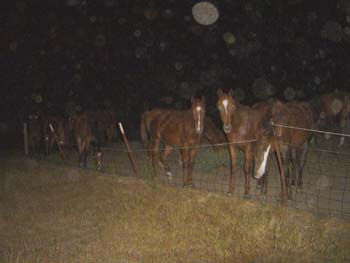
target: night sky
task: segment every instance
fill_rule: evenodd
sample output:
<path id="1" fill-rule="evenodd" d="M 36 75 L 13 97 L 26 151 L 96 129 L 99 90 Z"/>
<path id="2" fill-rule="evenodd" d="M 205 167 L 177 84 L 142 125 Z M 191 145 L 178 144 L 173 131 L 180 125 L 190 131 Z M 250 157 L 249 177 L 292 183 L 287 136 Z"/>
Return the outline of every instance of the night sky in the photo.
<path id="1" fill-rule="evenodd" d="M 26 112 L 36 109 L 48 112 L 66 112 L 68 107 L 89 110 L 112 108 L 117 112 L 120 119 L 137 126 L 141 111 L 156 107 L 186 108 L 191 95 L 205 95 L 208 102 L 208 114 L 214 114 L 217 88 L 234 89 L 236 96 L 246 105 L 272 97 L 277 97 L 283 100 L 302 100 L 337 89 L 348 90 L 350 86 L 350 1 L 322 0 L 277 0 L 241 0 L 211 1 L 210 10 L 218 10 L 218 19 L 212 24 L 202 25 L 193 17 L 197 15 L 207 22 L 216 13 L 199 14 L 192 9 L 198 1 L 186 1 L 164 0 L 159 1 L 85 0 L 59 0 L 33 1 L 17 0 L 1 2 L 0 28 L 2 38 L 0 51 L 1 65 L 1 91 L 0 102 L 1 118 L 5 120 L 20 119 Z"/>

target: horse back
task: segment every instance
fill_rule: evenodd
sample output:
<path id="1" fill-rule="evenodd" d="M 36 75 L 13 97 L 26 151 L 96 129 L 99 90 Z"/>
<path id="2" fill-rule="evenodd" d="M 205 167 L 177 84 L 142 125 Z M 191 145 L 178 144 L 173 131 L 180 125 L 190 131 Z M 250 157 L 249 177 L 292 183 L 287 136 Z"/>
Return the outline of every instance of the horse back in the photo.
<path id="1" fill-rule="evenodd" d="M 93 130 L 92 128 L 95 122 L 95 114 L 92 112 L 85 112 L 76 117 L 74 124 L 74 128 L 75 134 L 79 137 L 83 139 L 88 139 L 93 137 Z"/>
<path id="2" fill-rule="evenodd" d="M 240 120 L 238 127 L 236 127 L 236 130 L 240 136 L 240 139 L 247 140 L 251 140 L 260 138 L 260 133 L 261 133 L 260 129 L 264 122 L 269 122 L 271 117 L 271 113 L 272 103 L 266 102 L 259 102 L 250 107 L 246 105 L 237 112 L 239 116 Z"/>
<path id="3" fill-rule="evenodd" d="M 274 119 L 276 119 L 278 123 L 276 123 L 292 127 L 290 128 L 283 128 L 277 127 L 278 130 L 282 131 L 282 135 L 280 136 L 284 142 L 297 146 L 301 146 L 311 138 L 313 132 L 298 129 L 296 128 L 315 129 L 314 113 L 310 104 L 306 102 L 291 102 L 286 104 L 284 109 L 280 112 L 275 113 Z"/>
<path id="4" fill-rule="evenodd" d="M 167 110 L 162 112 L 154 113 L 155 115 L 150 124 L 150 132 L 152 136 L 160 138 L 170 145 L 176 146 L 181 145 L 185 142 L 191 143 L 198 143 L 198 136 L 195 135 L 192 114 L 190 111 Z"/>

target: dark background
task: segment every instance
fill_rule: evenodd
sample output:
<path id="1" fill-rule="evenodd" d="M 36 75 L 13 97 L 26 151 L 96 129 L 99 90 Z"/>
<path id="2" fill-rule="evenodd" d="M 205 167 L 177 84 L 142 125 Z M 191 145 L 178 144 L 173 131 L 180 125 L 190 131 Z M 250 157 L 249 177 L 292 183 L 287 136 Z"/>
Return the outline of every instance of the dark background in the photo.
<path id="1" fill-rule="evenodd" d="M 158 1 L 86 0 L 48 0 L 44 1 L 6 0 L 1 2 L 0 44 L 1 78 L 0 111 L 3 122 L 19 120 L 29 111 L 36 109 L 48 112 L 64 112 L 73 107 L 85 110 L 113 108 L 127 128 L 135 130 L 138 125 L 141 111 L 155 107 L 187 108 L 190 95 L 205 95 L 208 102 L 208 114 L 215 115 L 216 92 L 218 88 L 228 89 L 233 88 L 237 97 L 246 105 L 271 97 L 277 97 L 284 100 L 307 100 L 317 95 L 337 89 L 347 91 L 350 86 L 350 48 L 350 1 L 322 0 L 240 0 L 212 1 L 219 10 L 219 19 L 212 25 L 204 26 L 197 23 L 192 16 L 192 7 L 197 1 L 162 0 Z M 235 44 L 225 43 L 224 35 L 227 31 L 235 37 Z"/>

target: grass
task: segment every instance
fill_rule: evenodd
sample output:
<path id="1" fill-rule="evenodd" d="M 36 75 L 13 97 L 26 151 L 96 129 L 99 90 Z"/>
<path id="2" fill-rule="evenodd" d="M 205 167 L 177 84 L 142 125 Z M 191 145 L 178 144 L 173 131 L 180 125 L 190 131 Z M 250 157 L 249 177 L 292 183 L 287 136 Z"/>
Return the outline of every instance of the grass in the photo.
<path id="1" fill-rule="evenodd" d="M 321 219 L 309 214 L 259 204 L 249 201 L 188 189 L 177 189 L 161 185 L 154 181 L 145 181 L 122 177 L 107 177 L 90 170 L 58 166 L 42 161 L 37 161 L 15 156 L 1 159 L 0 173 L 2 185 L 0 195 L 0 262 L 350 262 L 350 222 L 329 218 Z M 144 176 L 149 176 L 146 169 Z"/>

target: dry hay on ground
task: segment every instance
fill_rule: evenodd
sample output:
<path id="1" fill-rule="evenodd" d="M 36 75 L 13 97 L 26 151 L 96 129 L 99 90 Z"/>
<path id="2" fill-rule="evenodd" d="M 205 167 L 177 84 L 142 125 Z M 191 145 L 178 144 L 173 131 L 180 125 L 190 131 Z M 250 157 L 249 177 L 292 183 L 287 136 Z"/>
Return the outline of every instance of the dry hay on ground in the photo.
<path id="1" fill-rule="evenodd" d="M 47 163 L 30 160 L 20 157 L 1 159 L 2 166 L 0 172 L 0 254 L 1 262 L 350 262 L 350 222 L 333 219 L 319 219 L 309 214 L 276 208 L 211 193 L 197 191 L 190 189 L 177 189 L 165 186 L 155 182 L 116 177 L 105 176 L 86 170 L 76 168 L 58 167 Z"/>

